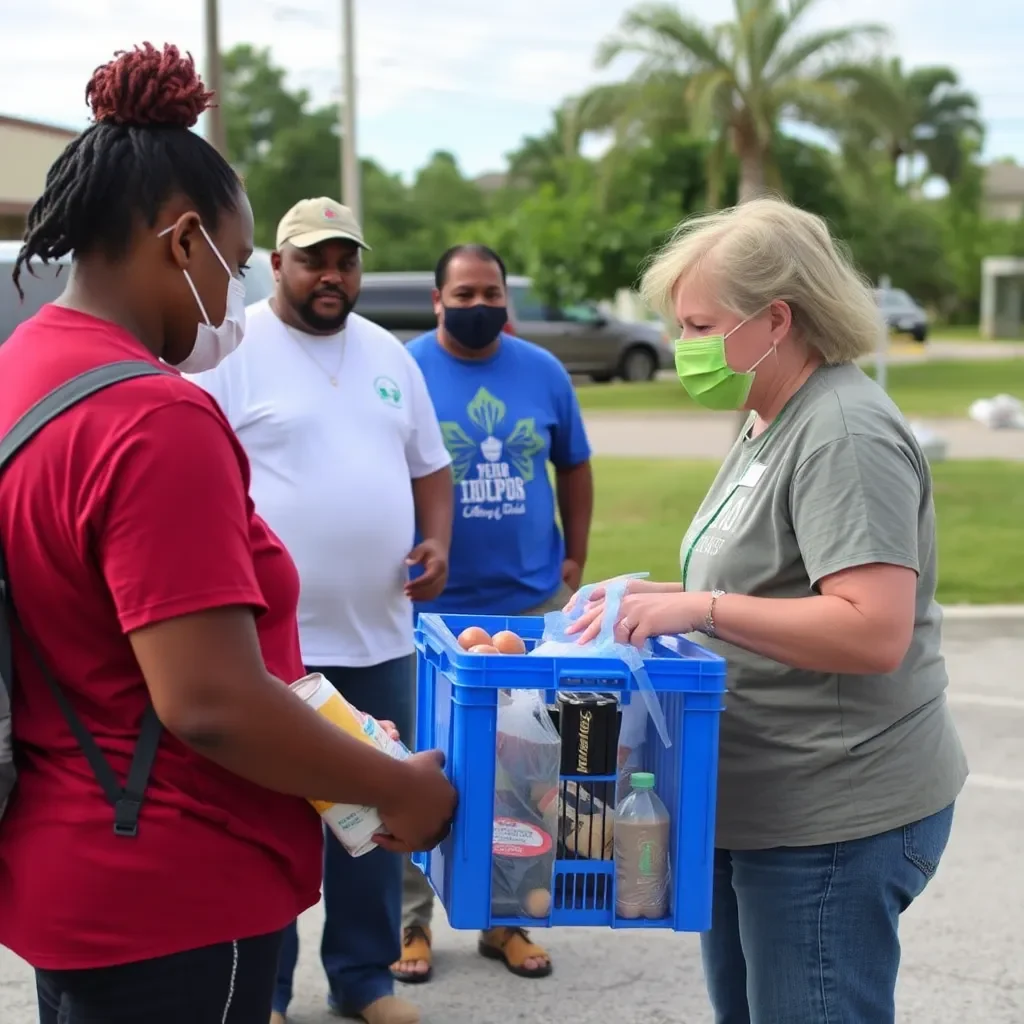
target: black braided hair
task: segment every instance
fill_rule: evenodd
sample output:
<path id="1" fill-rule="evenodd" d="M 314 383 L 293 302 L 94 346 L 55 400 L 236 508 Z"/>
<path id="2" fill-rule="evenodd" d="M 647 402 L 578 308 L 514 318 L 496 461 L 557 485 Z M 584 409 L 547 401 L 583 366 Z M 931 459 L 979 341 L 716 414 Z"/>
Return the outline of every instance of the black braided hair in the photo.
<path id="1" fill-rule="evenodd" d="M 163 204 L 176 192 L 189 197 L 208 230 L 215 231 L 221 212 L 237 210 L 240 181 L 224 157 L 192 130 L 200 114 L 211 105 L 212 95 L 203 85 L 191 57 L 169 44 L 159 50 L 147 42 L 129 51 L 118 51 L 112 61 L 97 68 L 84 91 L 92 110 L 94 123 L 67 146 L 47 172 L 45 190 L 29 212 L 23 244 L 11 275 L 16 288 L 23 295 L 19 281 L 24 266 L 32 273 L 32 257 L 45 263 L 71 253 L 78 257 L 99 251 L 113 261 L 124 256 L 139 218 L 152 228 Z"/>

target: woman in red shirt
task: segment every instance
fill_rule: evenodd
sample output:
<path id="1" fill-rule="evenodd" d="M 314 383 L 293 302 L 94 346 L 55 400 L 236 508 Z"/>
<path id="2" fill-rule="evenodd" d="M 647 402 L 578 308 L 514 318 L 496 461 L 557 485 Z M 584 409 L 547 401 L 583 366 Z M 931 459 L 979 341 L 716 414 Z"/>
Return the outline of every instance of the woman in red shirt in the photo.
<path id="1" fill-rule="evenodd" d="M 269 1019 L 280 930 L 319 898 L 322 827 L 306 798 L 377 806 L 391 836 L 381 844 L 398 851 L 431 847 L 451 819 L 455 797 L 434 754 L 397 762 L 338 731 L 286 690 L 284 684 L 303 675 L 296 623 L 298 579 L 289 555 L 252 509 L 246 458 L 213 399 L 171 371 L 119 383 L 67 410 L 30 441 L 0 477 L 0 532 L 18 615 L 26 634 L 118 777 L 124 779 L 150 702 L 164 728 L 135 836 L 114 833 L 112 809 L 26 645 L 15 635 L 14 737 L 21 775 L 0 828 L 0 941 L 36 968 L 41 1024 L 89 1022 L 155 1024 L 258 1024 Z M 202 371 L 238 344 L 245 320 L 239 278 L 253 246 L 252 212 L 231 166 L 191 129 L 210 100 L 189 57 L 144 45 L 97 69 L 86 91 L 96 121 L 58 158 L 31 213 L 15 280 L 30 258 L 53 259 L 73 251 L 74 266 L 64 295 L 20 327 L 0 350 L 0 436 L 45 393 L 86 370 L 125 359 Z"/>

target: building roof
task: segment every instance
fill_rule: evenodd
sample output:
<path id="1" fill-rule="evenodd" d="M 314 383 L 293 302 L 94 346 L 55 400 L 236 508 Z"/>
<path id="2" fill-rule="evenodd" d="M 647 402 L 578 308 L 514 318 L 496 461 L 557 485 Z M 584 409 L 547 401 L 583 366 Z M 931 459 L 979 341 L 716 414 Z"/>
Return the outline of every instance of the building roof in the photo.
<path id="1" fill-rule="evenodd" d="M 474 182 L 483 192 L 492 192 L 502 189 L 507 183 L 507 174 L 503 172 L 488 172 L 475 177 Z"/>
<path id="2" fill-rule="evenodd" d="M 0 114 L 0 126 L 8 126 L 51 135 L 70 141 L 79 135 L 79 131 L 65 128 L 39 121 Z"/>
<path id="3" fill-rule="evenodd" d="M 984 194 L 986 199 L 1024 199 L 1024 167 L 1008 162 L 995 162 L 987 165 L 985 169 Z"/>

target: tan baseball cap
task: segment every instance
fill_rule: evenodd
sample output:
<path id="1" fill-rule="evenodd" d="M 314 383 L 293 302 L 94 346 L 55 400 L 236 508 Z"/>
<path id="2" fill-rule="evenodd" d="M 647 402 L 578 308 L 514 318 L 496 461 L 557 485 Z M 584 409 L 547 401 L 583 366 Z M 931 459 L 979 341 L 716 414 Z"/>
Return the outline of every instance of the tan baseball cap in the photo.
<path id="1" fill-rule="evenodd" d="M 370 248 L 363 239 L 362 231 L 351 209 L 327 197 L 300 200 L 281 219 L 277 230 L 276 247 L 279 251 L 286 242 L 300 248 L 307 248 L 328 240 L 338 239 L 352 241 L 365 250 Z"/>

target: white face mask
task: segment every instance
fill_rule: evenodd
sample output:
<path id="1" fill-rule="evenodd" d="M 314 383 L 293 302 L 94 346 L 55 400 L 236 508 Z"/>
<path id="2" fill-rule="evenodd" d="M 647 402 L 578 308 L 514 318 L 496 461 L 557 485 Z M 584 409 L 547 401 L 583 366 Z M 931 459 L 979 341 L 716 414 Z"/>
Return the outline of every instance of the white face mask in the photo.
<path id="1" fill-rule="evenodd" d="M 183 272 L 201 313 L 202 319 L 198 326 L 196 339 L 192 350 L 188 356 L 175 367 L 185 374 L 197 374 L 214 368 L 241 345 L 245 329 L 245 288 L 243 282 L 234 276 L 226 262 L 202 225 L 199 229 L 228 275 L 227 297 L 225 318 L 221 324 L 216 326 L 212 324 L 197 290 L 187 270 Z M 173 230 L 173 226 L 160 232 L 159 238 Z"/>

